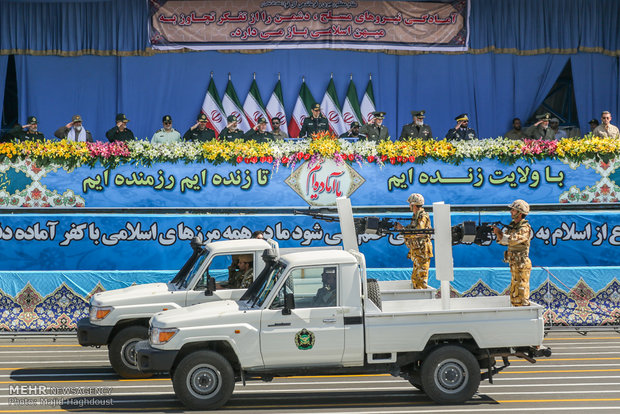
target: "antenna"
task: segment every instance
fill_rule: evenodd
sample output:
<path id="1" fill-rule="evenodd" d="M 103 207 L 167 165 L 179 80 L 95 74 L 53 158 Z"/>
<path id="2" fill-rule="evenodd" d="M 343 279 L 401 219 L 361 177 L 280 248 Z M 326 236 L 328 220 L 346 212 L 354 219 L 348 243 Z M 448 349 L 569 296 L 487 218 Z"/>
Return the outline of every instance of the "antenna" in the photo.
<path id="1" fill-rule="evenodd" d="M 231 74 L 229 71 L 228 75 L 228 79 L 230 82 L 231 78 Z"/>
<path id="2" fill-rule="evenodd" d="M 254 81 L 256 78 L 256 74 L 254 71 L 253 76 Z"/>

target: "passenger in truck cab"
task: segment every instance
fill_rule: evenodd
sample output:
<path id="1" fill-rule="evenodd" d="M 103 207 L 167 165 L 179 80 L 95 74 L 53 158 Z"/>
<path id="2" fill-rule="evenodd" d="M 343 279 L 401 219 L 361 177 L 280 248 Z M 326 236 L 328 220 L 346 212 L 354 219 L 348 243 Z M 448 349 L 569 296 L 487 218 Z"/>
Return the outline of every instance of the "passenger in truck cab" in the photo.
<path id="1" fill-rule="evenodd" d="M 312 302 L 313 307 L 327 307 L 336 306 L 337 302 L 337 292 L 336 269 L 335 267 L 327 267 L 323 269 L 322 277 L 323 287 L 319 288 Z"/>

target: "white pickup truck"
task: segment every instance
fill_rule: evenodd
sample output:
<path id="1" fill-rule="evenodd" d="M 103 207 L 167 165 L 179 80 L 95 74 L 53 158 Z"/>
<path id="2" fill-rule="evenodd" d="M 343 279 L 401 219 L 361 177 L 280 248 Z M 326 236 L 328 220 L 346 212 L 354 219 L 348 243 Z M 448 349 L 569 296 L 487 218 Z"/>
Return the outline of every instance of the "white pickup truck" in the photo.
<path id="1" fill-rule="evenodd" d="M 215 289 L 213 285 L 216 277 L 228 277 L 228 268 L 231 264 L 234 256 L 251 254 L 253 258 L 253 274 L 258 275 L 266 267 L 261 255 L 266 249 L 277 248 L 277 244 L 259 239 L 221 241 L 204 244 L 192 241 L 193 254 L 173 279 L 168 283 L 151 283 L 97 293 L 90 300 L 89 317 L 78 321 L 77 331 L 79 343 L 84 346 L 95 346 L 108 345 L 109 360 L 113 368 L 123 378 L 137 378 L 146 376 L 136 369 L 134 347 L 137 342 L 148 337 L 148 322 L 152 315 L 167 309 L 176 309 L 200 303 L 224 300 L 238 300 L 246 289 Z"/>
<path id="2" fill-rule="evenodd" d="M 146 373 L 170 371 L 176 396 L 188 407 L 194 409 L 215 409 L 225 404 L 231 396 L 236 381 L 260 379 L 268 381 L 277 376 L 322 375 L 385 373 L 404 377 L 438 403 L 456 404 L 467 401 L 477 390 L 482 378 L 492 380 L 492 375 L 509 365 L 508 356 L 520 357 L 535 363 L 534 357 L 550 355 L 550 349 L 543 347 L 543 308 L 536 304 L 525 307 L 511 307 L 508 297 L 448 298 L 449 279 L 444 270 L 452 271 L 449 206 L 438 206 L 435 215 L 436 271 L 442 282 L 442 299 L 413 299 L 407 295 L 396 295 L 389 301 L 382 302 L 376 283 L 367 283 L 364 256 L 358 252 L 350 203 L 348 199 L 339 199 L 338 203 L 344 250 L 290 253 L 277 258 L 275 264 L 258 278 L 239 301 L 225 300 L 158 313 L 151 318 L 149 340 L 140 342 L 135 346 L 138 369 Z M 502 357 L 504 366 L 496 367 L 496 357 Z M 445 253 L 437 254 L 442 249 L 450 250 L 448 262 Z M 438 216 L 448 223 L 440 226 Z"/>

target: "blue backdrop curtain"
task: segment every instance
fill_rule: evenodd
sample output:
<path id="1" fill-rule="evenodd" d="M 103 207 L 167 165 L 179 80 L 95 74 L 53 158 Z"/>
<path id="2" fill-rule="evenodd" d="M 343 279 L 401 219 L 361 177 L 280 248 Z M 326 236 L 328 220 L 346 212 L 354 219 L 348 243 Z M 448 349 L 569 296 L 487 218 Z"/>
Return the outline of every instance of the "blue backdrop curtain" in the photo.
<path id="1" fill-rule="evenodd" d="M 620 2 L 616 0 L 471 0 L 470 25 L 471 25 L 470 46 L 473 52 L 482 51 L 494 51 L 519 54 L 552 53 L 599 52 L 616 56 L 620 54 Z"/>
<path id="2" fill-rule="evenodd" d="M 618 112 L 619 68 L 619 58 L 596 54 L 584 54 L 571 55 L 571 63 L 579 122 L 582 133 L 589 132 L 588 121 L 593 118 L 599 119 L 602 111 L 607 110 L 611 112 L 614 119 L 612 123 L 616 124 L 619 116 Z"/>
<path id="3" fill-rule="evenodd" d="M 145 52 L 148 46 L 148 35 L 147 31 L 148 13 L 147 2 L 143 0 L 58 1 L 32 0 L 1 0 L 0 5 L 0 54 L 16 53 L 73 56 L 85 54 L 108 55 L 125 55 Z"/>
<path id="4" fill-rule="evenodd" d="M 4 97 L 5 87 L 6 76 L 8 61 L 8 56 L 6 55 L 4 56 L 0 55 L 0 117 L 2 116 L 3 110 Z"/>
<path id="5" fill-rule="evenodd" d="M 172 114 L 175 128 L 182 133 L 194 123 L 203 101 L 212 70 L 221 97 L 224 92 L 229 72 L 240 100 L 245 101 L 254 71 L 263 100 L 267 102 L 280 72 L 283 86 L 285 107 L 290 117 L 303 77 L 316 100 L 321 101 L 332 73 L 340 101 L 344 99 L 351 74 L 361 98 L 372 73 L 377 110 L 387 111 L 386 123 L 393 139 L 398 137 L 403 124 L 411 122 L 410 110 L 425 109 L 435 136 L 442 137 L 454 124 L 454 117 L 463 112 L 468 112 L 480 137 L 496 137 L 508 131 L 514 115 L 526 120 L 543 101 L 568 59 L 569 55 L 547 55 L 519 56 L 506 54 L 450 55 L 437 54 L 402 56 L 379 53 L 310 50 L 306 51 L 276 51 L 258 55 L 233 53 L 203 52 L 183 54 L 161 54 L 149 57 L 104 57 L 88 56 L 67 58 L 16 55 L 20 122 L 24 122 L 27 115 L 36 114 L 41 121 L 40 129 L 50 138 L 57 127 L 66 123 L 76 112 L 84 117 L 86 125 L 96 138 L 104 140 L 105 131 L 114 125 L 114 114 L 124 112 L 131 121 L 129 126 L 139 138 L 149 138 L 161 125 L 161 115 Z M 618 59 L 597 54 L 579 54 L 572 57 L 575 89 L 581 125 L 605 108 L 617 114 Z"/>
<path id="6" fill-rule="evenodd" d="M 410 110 L 427 110 L 426 122 L 433 128 L 434 135 L 443 138 L 448 130 L 456 124 L 453 118 L 464 112 L 469 114 L 471 127 L 477 131 L 479 137 L 497 137 L 511 129 L 512 118 L 519 117 L 524 121 L 539 107 L 555 82 L 568 60 L 566 55 L 547 55 L 519 56 L 504 54 L 464 55 L 459 56 L 430 54 L 418 56 L 400 56 L 398 90 L 399 98 L 399 126 L 412 121 Z"/>
<path id="7" fill-rule="evenodd" d="M 20 53 L 74 56 L 83 54 L 118 55 L 150 54 L 147 29 L 148 15 L 148 0 L 94 0 L 86 1 L 64 0 L 1 0 L 0 5 L 0 54 Z M 472 53 L 484 53 L 492 51 L 525 55 L 545 53 L 560 53 L 595 52 L 618 56 L 620 51 L 620 1 L 614 0 L 470 0 L 470 45 Z"/>
<path id="8" fill-rule="evenodd" d="M 112 57 L 85 56 L 69 58 L 50 56 L 36 56 L 16 55 L 19 123 L 25 124 L 27 116 L 34 115 L 39 118 L 39 129 L 48 138 L 53 138 L 54 131 L 59 127 L 68 123 L 74 114 L 80 114 L 84 121 L 84 127 L 93 133 L 93 138 L 105 139 L 104 131 L 115 125 L 114 117 L 117 111 L 117 86 L 118 58 Z"/>

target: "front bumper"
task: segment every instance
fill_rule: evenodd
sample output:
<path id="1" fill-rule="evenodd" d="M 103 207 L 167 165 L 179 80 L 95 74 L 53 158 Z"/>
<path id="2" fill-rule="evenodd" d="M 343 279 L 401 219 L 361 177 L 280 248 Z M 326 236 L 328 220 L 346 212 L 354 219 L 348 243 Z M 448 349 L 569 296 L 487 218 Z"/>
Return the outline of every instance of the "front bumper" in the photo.
<path id="1" fill-rule="evenodd" d="M 77 335 L 80 346 L 94 346 L 107 345 L 113 326 L 105 326 L 95 325 L 91 323 L 88 317 L 79 320 L 77 324 Z"/>
<path id="2" fill-rule="evenodd" d="M 169 372 L 171 369 L 179 350 L 161 350 L 151 347 L 148 340 L 139 341 L 135 346 L 136 358 L 138 369 L 142 372 Z"/>

